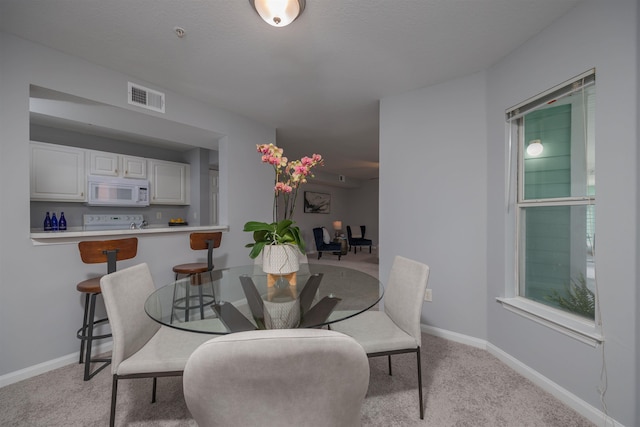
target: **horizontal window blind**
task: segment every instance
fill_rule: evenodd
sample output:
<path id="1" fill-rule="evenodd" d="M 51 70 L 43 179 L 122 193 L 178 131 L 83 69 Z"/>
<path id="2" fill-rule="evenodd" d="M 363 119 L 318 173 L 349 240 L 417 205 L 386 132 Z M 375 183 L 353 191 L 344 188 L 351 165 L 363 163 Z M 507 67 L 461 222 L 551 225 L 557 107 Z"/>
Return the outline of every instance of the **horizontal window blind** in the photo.
<path id="1" fill-rule="evenodd" d="M 543 106 L 550 104 L 559 99 L 570 94 L 581 90 L 595 83 L 595 68 L 594 68 L 552 88 L 506 110 L 506 121 L 511 121 L 519 118 L 532 111 Z"/>

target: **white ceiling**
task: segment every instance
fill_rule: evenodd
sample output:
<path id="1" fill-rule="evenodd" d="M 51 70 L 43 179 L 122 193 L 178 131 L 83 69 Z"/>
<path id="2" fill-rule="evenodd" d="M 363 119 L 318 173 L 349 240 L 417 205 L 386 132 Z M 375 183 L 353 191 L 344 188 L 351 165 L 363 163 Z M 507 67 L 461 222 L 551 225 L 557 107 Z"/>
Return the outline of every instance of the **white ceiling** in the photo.
<path id="1" fill-rule="evenodd" d="M 318 152 L 326 158 L 325 172 L 337 173 L 358 179 L 378 177 L 378 102 L 383 97 L 413 90 L 485 69 L 547 26 L 582 0 L 308 0 L 303 15 L 288 27 L 276 28 L 263 23 L 247 0 L 0 0 L 0 29 L 152 83 L 162 89 L 174 91 L 235 112 L 276 128 L 278 145 L 284 147 L 289 158 Z M 176 25 L 186 29 L 186 36 L 180 40 L 173 32 Z"/>

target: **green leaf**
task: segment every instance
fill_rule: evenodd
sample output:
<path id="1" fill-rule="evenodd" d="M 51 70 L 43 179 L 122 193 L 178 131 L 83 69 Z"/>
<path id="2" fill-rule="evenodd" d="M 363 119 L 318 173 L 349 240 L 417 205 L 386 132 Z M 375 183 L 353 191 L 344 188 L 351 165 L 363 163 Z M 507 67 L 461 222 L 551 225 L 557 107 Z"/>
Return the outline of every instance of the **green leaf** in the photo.
<path id="1" fill-rule="evenodd" d="M 304 254 L 306 249 L 304 241 L 301 236 L 300 231 L 298 227 L 295 227 L 291 228 L 292 235 L 293 234 L 296 245 L 298 246 L 300 251 Z"/>
<path id="2" fill-rule="evenodd" d="M 278 221 L 276 228 L 276 233 L 282 236 L 293 223 L 293 221 L 289 220 L 283 220 L 279 222 Z"/>
<path id="3" fill-rule="evenodd" d="M 261 252 L 265 245 L 265 242 L 257 242 L 253 247 L 249 255 L 251 257 L 249 258 L 255 259 Z"/>
<path id="4" fill-rule="evenodd" d="M 271 224 L 270 224 L 263 222 L 250 221 L 245 224 L 243 231 L 249 232 L 254 231 L 272 231 L 275 227 Z"/>
<path id="5" fill-rule="evenodd" d="M 258 231 L 254 231 L 253 236 L 254 241 L 257 242 L 265 242 L 269 240 L 270 235 L 269 231 L 259 230 Z"/>

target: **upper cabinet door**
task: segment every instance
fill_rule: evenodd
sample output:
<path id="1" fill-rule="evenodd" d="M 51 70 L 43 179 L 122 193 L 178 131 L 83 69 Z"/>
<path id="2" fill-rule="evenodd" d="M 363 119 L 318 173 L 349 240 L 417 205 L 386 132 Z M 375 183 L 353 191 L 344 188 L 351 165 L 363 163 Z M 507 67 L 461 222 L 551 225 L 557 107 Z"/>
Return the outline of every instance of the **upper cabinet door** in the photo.
<path id="1" fill-rule="evenodd" d="M 181 163 L 157 160 L 148 160 L 149 168 L 149 175 L 152 196 L 150 202 L 152 204 L 181 205 L 190 205 L 190 165 Z"/>
<path id="2" fill-rule="evenodd" d="M 31 200 L 52 201 L 73 201 L 84 202 L 86 198 L 86 189 L 85 150 L 71 147 L 35 142 L 31 142 L 30 147 L 31 151 L 30 160 L 30 190 Z"/>
<path id="3" fill-rule="evenodd" d="M 147 179 L 147 159 L 138 157 L 128 156 L 121 156 L 122 170 L 122 176 L 128 178 Z"/>
<path id="4" fill-rule="evenodd" d="M 143 179 L 147 179 L 147 169 L 146 171 L 147 161 L 145 158 L 130 156 L 92 150 L 88 150 L 89 174 L 96 175 Z"/>
<path id="5" fill-rule="evenodd" d="M 89 175 L 115 176 L 119 176 L 120 169 L 119 168 L 119 156 L 114 153 L 102 152 L 100 151 L 88 150 L 89 168 Z"/>

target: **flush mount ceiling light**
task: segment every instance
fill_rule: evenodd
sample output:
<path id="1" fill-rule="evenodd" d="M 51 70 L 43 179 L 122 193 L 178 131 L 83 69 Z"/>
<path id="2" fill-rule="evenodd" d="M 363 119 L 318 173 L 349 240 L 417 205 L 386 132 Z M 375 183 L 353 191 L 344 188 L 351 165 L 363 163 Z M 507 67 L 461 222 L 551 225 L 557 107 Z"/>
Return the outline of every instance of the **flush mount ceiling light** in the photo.
<path id="1" fill-rule="evenodd" d="M 543 146 L 540 139 L 538 139 L 530 141 L 527 147 L 527 153 L 531 156 L 536 156 L 540 155 L 543 151 Z"/>
<path id="2" fill-rule="evenodd" d="M 304 9 L 306 4 L 305 0 L 249 0 L 250 3 L 263 20 L 269 24 L 276 27 L 283 27 L 288 25 L 301 15 Z"/>

